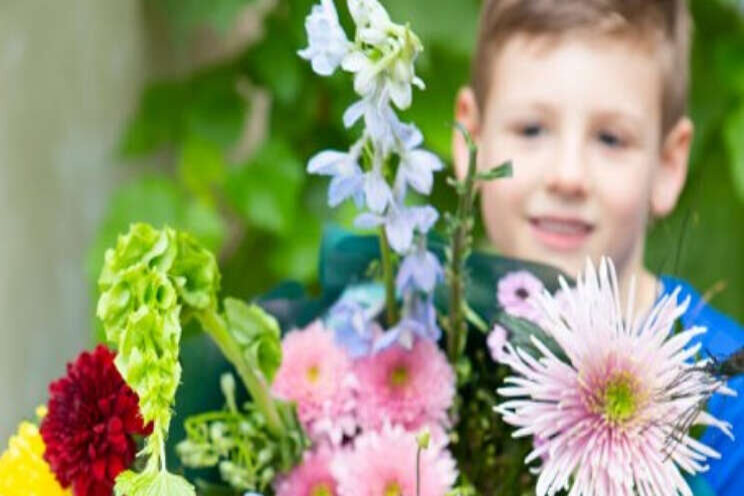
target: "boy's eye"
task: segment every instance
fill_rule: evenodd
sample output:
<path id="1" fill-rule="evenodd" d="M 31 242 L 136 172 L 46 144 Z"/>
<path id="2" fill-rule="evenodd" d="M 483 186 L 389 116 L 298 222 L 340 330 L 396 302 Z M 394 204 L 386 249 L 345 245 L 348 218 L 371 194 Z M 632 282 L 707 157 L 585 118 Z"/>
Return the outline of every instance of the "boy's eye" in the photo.
<path id="1" fill-rule="evenodd" d="M 625 141 L 618 135 L 612 132 L 606 131 L 599 131 L 598 138 L 601 143 L 609 147 L 614 148 L 619 148 L 625 146 Z"/>
<path id="2" fill-rule="evenodd" d="M 533 124 L 528 124 L 520 127 L 519 131 L 522 136 L 526 137 L 531 138 L 539 136 L 545 132 L 545 128 L 541 124 L 537 123 L 531 123 Z"/>

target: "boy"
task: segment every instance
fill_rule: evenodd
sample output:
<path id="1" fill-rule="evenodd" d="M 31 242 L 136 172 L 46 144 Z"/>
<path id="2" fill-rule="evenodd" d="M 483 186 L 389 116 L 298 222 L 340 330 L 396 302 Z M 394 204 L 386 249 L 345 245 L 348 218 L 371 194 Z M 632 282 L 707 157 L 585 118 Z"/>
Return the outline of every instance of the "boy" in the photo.
<path id="1" fill-rule="evenodd" d="M 454 117 L 470 131 L 479 146 L 479 166 L 490 166 L 512 159 L 514 178 L 482 184 L 481 208 L 490 242 L 504 255 L 549 263 L 574 276 L 583 268 L 587 257 L 611 256 L 617 268 L 621 295 L 626 295 L 632 276 L 636 277 L 637 305 L 648 309 L 661 294 L 682 285 L 682 298 L 691 297 L 689 309 L 683 320 L 685 326 L 700 325 L 709 329 L 701 338 L 702 348 L 715 357 L 725 357 L 744 345 L 744 330 L 711 308 L 686 283 L 667 277 L 657 278 L 643 266 L 645 233 L 650 218 L 667 216 L 673 209 L 685 183 L 693 126 L 686 112 L 690 26 L 689 14 L 684 0 L 485 0 L 474 61 L 471 86 L 458 92 Z M 715 429 L 708 429 L 702 440 L 724 456 L 712 462 L 704 477 L 716 494 L 738 494 L 744 486 L 744 450 Z M 744 437 L 744 379 L 733 379 L 728 385 L 738 391 L 738 399 L 717 395 L 708 403 L 713 415 L 731 423 L 739 444 Z M 454 164 L 461 175 L 467 167 L 468 152 L 461 135 L 453 134 Z"/>

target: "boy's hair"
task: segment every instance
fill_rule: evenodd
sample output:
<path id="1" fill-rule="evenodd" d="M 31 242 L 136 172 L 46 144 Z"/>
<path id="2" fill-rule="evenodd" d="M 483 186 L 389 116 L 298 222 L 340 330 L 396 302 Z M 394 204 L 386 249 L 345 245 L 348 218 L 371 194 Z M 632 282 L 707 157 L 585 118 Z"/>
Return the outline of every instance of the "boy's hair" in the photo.
<path id="1" fill-rule="evenodd" d="M 492 65 L 500 47 L 513 35 L 521 33 L 529 35 L 561 35 L 571 32 L 580 31 L 610 35 L 629 36 L 641 42 L 651 43 L 654 50 L 661 58 L 663 83 L 662 98 L 662 129 L 666 133 L 686 112 L 689 71 L 689 62 L 691 22 L 686 0 L 484 0 L 475 54 L 472 67 L 472 85 L 479 108 L 484 108 L 492 74 Z"/>

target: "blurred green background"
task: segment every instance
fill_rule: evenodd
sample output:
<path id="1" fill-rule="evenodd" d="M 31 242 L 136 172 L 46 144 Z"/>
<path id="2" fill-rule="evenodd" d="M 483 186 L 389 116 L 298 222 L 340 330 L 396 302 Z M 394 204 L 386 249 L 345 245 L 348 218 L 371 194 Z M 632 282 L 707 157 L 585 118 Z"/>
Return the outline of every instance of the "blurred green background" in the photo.
<path id="1" fill-rule="evenodd" d="M 303 172 L 308 156 L 325 147 L 348 147 L 350 136 L 340 123 L 343 110 L 355 100 L 346 75 L 318 78 L 295 52 L 306 45 L 303 23 L 312 0 L 159 0 L 120 2 L 113 0 L 72 0 L 39 7 L 15 0 L 0 5 L 0 260 L 0 343 L 0 440 L 6 438 L 17 421 L 46 399 L 45 384 L 63 372 L 63 364 L 94 339 L 98 328 L 94 318 L 95 282 L 105 249 L 134 220 L 189 229 L 219 255 L 225 293 L 249 299 L 289 277 L 312 285 L 316 272 L 317 249 L 324 221 L 350 222 L 352 209 L 330 212 L 325 203 L 326 181 Z M 691 112 L 697 127 L 691 171 L 681 204 L 673 216 L 653 226 L 646 258 L 651 269 L 687 278 L 720 309 L 744 322 L 744 117 L 744 10 L 739 0 L 691 0 L 695 26 Z M 398 0 L 384 2 L 394 19 L 409 21 L 426 46 L 417 68 L 428 88 L 415 94 L 413 107 L 404 117 L 423 129 L 427 146 L 449 161 L 453 101 L 456 90 L 467 81 L 480 0 Z M 435 191 L 436 204 L 445 208 L 452 200 L 440 176 Z M 337 1 L 343 23 L 349 24 L 347 9 Z"/>

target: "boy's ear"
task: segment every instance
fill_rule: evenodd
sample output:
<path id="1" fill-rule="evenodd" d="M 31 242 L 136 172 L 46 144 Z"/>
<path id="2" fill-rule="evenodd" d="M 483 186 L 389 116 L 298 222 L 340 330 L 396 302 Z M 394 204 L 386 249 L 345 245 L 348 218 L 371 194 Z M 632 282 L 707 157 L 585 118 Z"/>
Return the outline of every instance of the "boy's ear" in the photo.
<path id="1" fill-rule="evenodd" d="M 654 217 L 665 217 L 674 209 L 685 184 L 688 170 L 689 155 L 695 127 L 689 118 L 683 116 L 668 133 L 662 144 L 660 166 L 655 177 L 651 197 L 651 212 Z"/>
<path id="2" fill-rule="evenodd" d="M 461 124 L 470 134 L 474 141 L 478 142 L 480 127 L 480 118 L 479 111 L 474 92 L 468 85 L 459 90 L 456 98 L 454 111 L 455 117 L 455 121 Z M 467 171 L 469 156 L 468 147 L 460 130 L 453 126 L 452 144 L 453 156 L 455 171 L 459 179 L 463 179 Z"/>

